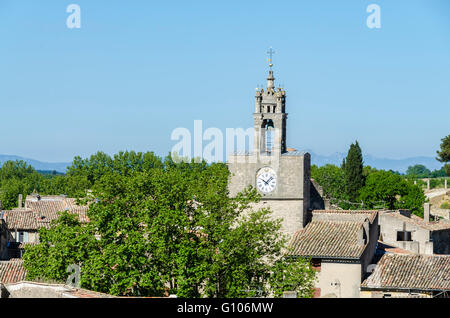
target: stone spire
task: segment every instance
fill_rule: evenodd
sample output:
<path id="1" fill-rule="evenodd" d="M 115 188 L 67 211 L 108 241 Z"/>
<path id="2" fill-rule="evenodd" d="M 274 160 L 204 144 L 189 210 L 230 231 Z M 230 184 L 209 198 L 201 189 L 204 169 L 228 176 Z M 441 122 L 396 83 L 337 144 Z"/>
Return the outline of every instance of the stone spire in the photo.
<path id="1" fill-rule="evenodd" d="M 270 69 L 269 71 L 269 75 L 267 79 L 268 81 L 267 86 L 267 91 L 274 90 L 275 87 L 274 82 L 275 79 L 273 75 L 273 71 L 272 69 L 273 65 L 272 58 L 273 60 L 273 55 L 275 52 L 272 48 L 271 46 L 269 50 L 267 53 L 269 55 L 269 59 L 268 60 Z"/>
<path id="2" fill-rule="evenodd" d="M 268 81 L 267 84 L 267 90 L 270 91 L 270 90 L 274 90 L 275 87 L 274 82 L 275 79 L 273 75 L 273 70 L 271 69 L 270 68 L 269 73 L 267 80 Z"/>

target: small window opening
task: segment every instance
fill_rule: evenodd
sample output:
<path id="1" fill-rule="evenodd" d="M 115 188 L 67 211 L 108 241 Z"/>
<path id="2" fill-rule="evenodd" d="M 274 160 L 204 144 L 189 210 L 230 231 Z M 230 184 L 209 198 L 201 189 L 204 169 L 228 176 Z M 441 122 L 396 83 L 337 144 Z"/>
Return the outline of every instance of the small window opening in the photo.
<path id="1" fill-rule="evenodd" d="M 412 232 L 408 231 L 397 231 L 397 241 L 412 241 Z"/>

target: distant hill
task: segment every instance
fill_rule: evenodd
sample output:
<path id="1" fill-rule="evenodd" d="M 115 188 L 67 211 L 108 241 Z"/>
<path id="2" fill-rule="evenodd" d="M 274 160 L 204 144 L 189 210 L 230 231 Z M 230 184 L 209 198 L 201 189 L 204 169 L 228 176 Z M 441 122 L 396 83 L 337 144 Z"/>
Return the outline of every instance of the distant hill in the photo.
<path id="1" fill-rule="evenodd" d="M 396 159 L 380 158 L 369 155 L 363 155 L 365 165 L 369 165 L 378 169 L 399 171 L 397 172 L 405 173 L 408 167 L 418 164 L 422 164 L 431 170 L 436 170 L 441 168 L 444 165 L 432 157 L 426 157 L 422 156 L 403 159 Z M 42 162 L 37 160 L 11 155 L 0 155 L 0 166 L 5 162 L 10 160 L 14 161 L 17 160 L 21 160 L 25 161 L 37 170 L 48 172 L 56 171 L 60 173 L 65 173 L 67 167 L 71 165 L 71 163 L 54 163 Z M 338 152 L 327 156 L 323 155 L 319 155 L 313 152 L 308 150 L 311 155 L 311 163 L 320 166 L 327 164 L 341 165 L 343 158 L 345 158 L 346 154 Z"/>
<path id="2" fill-rule="evenodd" d="M 363 154 L 364 164 L 378 169 L 399 171 L 397 172 L 405 173 L 409 166 L 412 166 L 417 164 L 421 164 L 425 166 L 431 170 L 437 170 L 442 168 L 443 164 L 439 162 L 433 157 L 427 157 L 423 156 L 413 157 L 402 159 L 394 159 L 382 158 L 376 157 L 371 155 Z M 308 151 L 311 155 L 311 164 L 314 164 L 318 166 L 322 166 L 326 164 L 332 164 L 340 166 L 343 160 L 347 155 L 343 153 L 336 153 L 326 156 L 316 154 L 312 151 Z"/>
<path id="3" fill-rule="evenodd" d="M 64 173 L 66 172 L 66 168 L 72 164 L 70 163 L 61 163 L 63 162 L 56 163 L 42 162 L 37 160 L 11 155 L 1 155 L 0 153 L 0 166 L 7 161 L 11 161 L 22 160 L 26 162 L 30 165 L 37 170 L 44 171 L 56 171 L 60 173 Z"/>

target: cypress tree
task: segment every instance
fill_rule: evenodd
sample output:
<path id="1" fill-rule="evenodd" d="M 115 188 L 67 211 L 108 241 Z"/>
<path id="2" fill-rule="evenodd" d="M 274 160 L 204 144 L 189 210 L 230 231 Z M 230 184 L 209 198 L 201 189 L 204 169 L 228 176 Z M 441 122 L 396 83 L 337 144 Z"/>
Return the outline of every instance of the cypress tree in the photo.
<path id="1" fill-rule="evenodd" d="M 362 152 L 357 141 L 351 145 L 346 158 L 343 163 L 342 168 L 344 170 L 345 178 L 345 185 L 346 193 L 350 201 L 356 202 L 359 196 L 359 190 L 363 187 L 365 183 L 365 179 L 363 173 L 363 161 Z"/>

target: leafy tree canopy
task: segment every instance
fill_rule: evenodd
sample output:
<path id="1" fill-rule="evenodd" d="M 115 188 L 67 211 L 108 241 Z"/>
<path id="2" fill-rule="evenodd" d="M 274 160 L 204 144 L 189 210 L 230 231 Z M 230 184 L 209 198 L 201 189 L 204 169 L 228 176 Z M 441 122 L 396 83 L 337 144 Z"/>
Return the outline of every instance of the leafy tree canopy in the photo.
<path id="1" fill-rule="evenodd" d="M 450 162 L 450 135 L 449 135 L 442 139 L 442 142 L 440 146 L 440 151 L 437 151 L 438 156 L 436 159 L 441 162 L 446 163 L 444 166 L 447 175 L 450 176 L 450 164 L 447 163 Z"/>
<path id="2" fill-rule="evenodd" d="M 355 201 L 359 195 L 359 191 L 364 185 L 363 161 L 362 152 L 357 141 L 353 144 L 351 144 L 348 154 L 344 161 L 343 160 L 342 168 L 344 172 L 345 185 L 345 189 L 347 196 L 351 201 Z"/>
<path id="3" fill-rule="evenodd" d="M 89 223 L 81 224 L 70 215 L 64 214 L 50 228 L 40 230 L 42 244 L 27 247 L 24 259 L 29 278 L 65 279 L 67 265 L 78 264 L 81 268 L 81 286 L 89 289 L 118 295 L 157 296 L 174 293 L 181 297 L 244 297 L 260 295 L 279 295 L 283 288 L 296 289 L 301 297 L 311 297 L 315 274 L 307 259 L 287 260 L 282 256 L 287 239 L 280 234 L 280 220 L 273 220 L 268 209 L 253 210 L 249 207 L 260 199 L 256 191 L 250 188 L 231 199 L 228 195 L 227 185 L 229 173 L 225 164 L 187 163 L 175 163 L 169 155 L 164 161 L 154 156 L 128 155 L 121 153 L 111 158 L 102 154 L 88 160 L 76 159 L 68 174 L 85 178 L 92 186 L 92 193 L 85 199 L 92 202 L 88 213 Z"/>
<path id="4" fill-rule="evenodd" d="M 414 213 L 421 216 L 423 215 L 423 204 L 425 201 L 425 196 L 420 188 L 411 183 L 410 183 L 400 176 L 388 171 L 378 171 L 368 175 L 365 185 L 360 191 L 360 198 L 364 203 L 365 206 L 369 208 L 381 207 L 389 209 L 409 209 Z"/>

